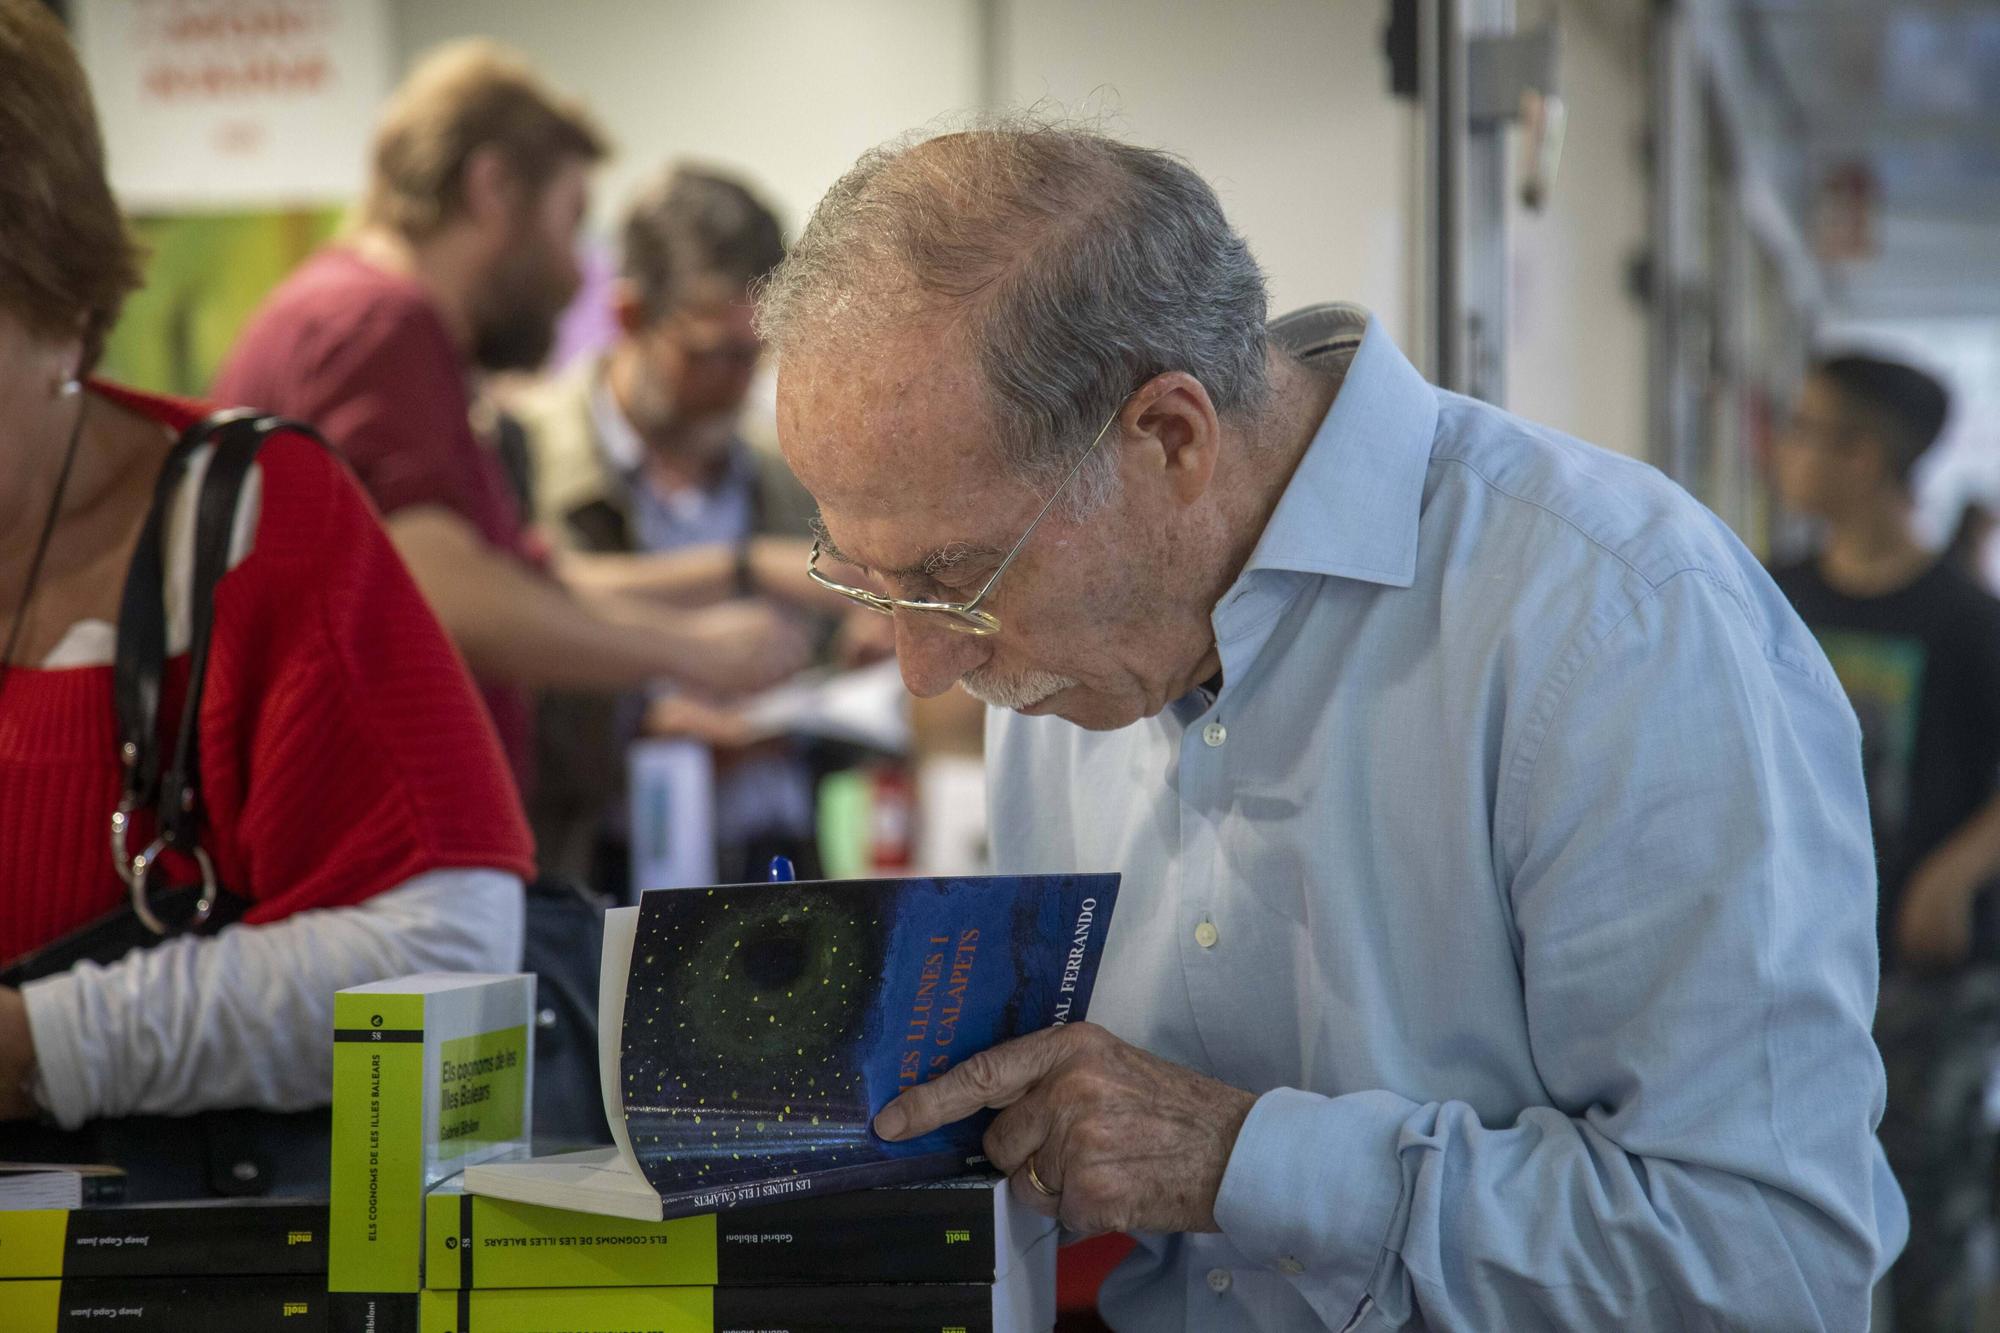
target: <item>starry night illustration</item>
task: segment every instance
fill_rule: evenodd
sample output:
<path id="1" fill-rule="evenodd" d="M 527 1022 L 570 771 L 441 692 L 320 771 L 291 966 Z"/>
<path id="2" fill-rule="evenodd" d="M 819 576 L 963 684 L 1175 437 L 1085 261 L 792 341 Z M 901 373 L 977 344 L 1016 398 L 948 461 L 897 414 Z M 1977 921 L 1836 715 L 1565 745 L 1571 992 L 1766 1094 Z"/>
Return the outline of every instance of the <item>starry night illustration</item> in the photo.
<path id="1" fill-rule="evenodd" d="M 1007 1038 L 1084 1016 L 1117 891 L 1116 874 L 803 882 L 654 891 L 643 894 L 626 998 L 620 1071 L 627 1126 L 634 1153 L 673 1216 L 676 1197 L 768 1186 L 783 1189 L 849 1188 L 953 1173 L 977 1153 L 990 1112 L 907 1143 L 888 1144 L 871 1134 L 869 1121 L 896 1094 Z M 715 1207 L 756 1200 L 700 1198 Z"/>

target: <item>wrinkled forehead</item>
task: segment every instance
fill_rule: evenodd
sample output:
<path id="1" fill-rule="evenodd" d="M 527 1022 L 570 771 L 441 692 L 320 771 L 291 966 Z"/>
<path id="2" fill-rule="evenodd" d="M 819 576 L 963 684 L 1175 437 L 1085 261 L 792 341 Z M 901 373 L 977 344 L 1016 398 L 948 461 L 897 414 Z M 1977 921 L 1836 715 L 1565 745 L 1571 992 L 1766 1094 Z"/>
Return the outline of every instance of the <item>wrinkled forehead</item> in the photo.
<path id="1" fill-rule="evenodd" d="M 992 445 L 980 376 L 970 359 L 932 341 L 901 337 L 891 342 L 823 350 L 793 349 L 779 366 L 777 385 L 778 439 L 788 463 L 818 504 L 827 527 L 839 548 L 875 567 L 892 568 L 946 540 L 979 541 L 1014 517 L 1017 484 L 1005 476 Z"/>

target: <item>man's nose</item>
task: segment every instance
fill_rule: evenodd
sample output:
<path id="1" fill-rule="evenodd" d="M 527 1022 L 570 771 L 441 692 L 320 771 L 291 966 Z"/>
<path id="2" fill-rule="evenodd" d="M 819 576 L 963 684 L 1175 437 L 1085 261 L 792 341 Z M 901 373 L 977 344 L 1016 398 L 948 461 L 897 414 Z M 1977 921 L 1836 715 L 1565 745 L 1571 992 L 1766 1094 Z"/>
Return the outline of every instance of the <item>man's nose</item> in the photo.
<path id="1" fill-rule="evenodd" d="M 956 632 L 929 614 L 904 611 L 895 614 L 895 640 L 898 663 L 907 688 L 917 697 L 930 698 L 947 691 L 967 672 L 984 663 L 992 654 L 992 646 L 984 637 Z"/>

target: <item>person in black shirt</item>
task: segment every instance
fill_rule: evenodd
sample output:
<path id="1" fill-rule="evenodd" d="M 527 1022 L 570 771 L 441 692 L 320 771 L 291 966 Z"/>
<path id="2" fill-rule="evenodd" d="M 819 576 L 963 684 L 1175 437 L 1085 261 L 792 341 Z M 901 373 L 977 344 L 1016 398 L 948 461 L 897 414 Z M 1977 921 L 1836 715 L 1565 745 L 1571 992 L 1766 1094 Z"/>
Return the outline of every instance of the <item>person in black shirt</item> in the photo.
<path id="1" fill-rule="evenodd" d="M 1880 881 L 1880 938 L 1884 973 L 1875 1031 L 1888 1074 L 1889 1101 L 1879 1133 L 1911 1207 L 1911 1242 L 1888 1276 L 1895 1330 L 1971 1329 L 1976 1300 L 1968 1243 L 1991 1206 L 1995 1138 L 1984 1116 L 1984 1085 L 2000 1029 L 2000 937 L 1985 920 L 1992 896 L 1984 892 L 2000 871 L 2000 605 L 1952 563 L 1923 548 L 1912 532 L 1911 469 L 1941 431 L 1950 404 L 1940 383 L 1915 368 L 1860 356 L 1841 356 L 1815 365 L 1774 460 L 1781 499 L 1825 524 L 1825 541 L 1814 558 L 1772 571 L 1776 581 L 1822 644 L 1859 717 Z"/>

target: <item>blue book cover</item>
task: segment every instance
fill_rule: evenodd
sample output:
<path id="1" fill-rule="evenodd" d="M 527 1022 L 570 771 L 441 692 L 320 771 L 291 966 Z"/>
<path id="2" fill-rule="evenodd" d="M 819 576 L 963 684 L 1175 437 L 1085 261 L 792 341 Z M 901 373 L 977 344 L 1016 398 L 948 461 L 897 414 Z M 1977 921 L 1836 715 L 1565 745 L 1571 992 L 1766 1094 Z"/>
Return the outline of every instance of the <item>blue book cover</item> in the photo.
<path id="1" fill-rule="evenodd" d="M 871 1120 L 896 1095 L 1005 1040 L 1086 1017 L 1118 889 L 1115 873 L 784 882 L 647 891 L 638 907 L 607 912 L 599 999 L 600 1079 L 614 1147 L 469 1167 L 463 1185 L 469 1193 L 639 1219 L 696 1215 L 794 1197 L 939 1178 L 983 1165 L 982 1139 L 993 1113 L 982 1113 L 914 1140 L 889 1143 L 872 1133 Z"/>
<path id="2" fill-rule="evenodd" d="M 1007 1039 L 1085 1017 L 1118 887 L 1115 874 L 825 881 L 652 891 L 642 895 L 626 988 L 618 1075 L 627 1137 L 634 1160 L 661 1198 L 663 1216 L 706 1212 L 775 1198 L 943 1176 L 977 1165 L 990 1111 L 908 1142 L 888 1143 L 871 1132 L 871 1118 L 896 1095 Z"/>

